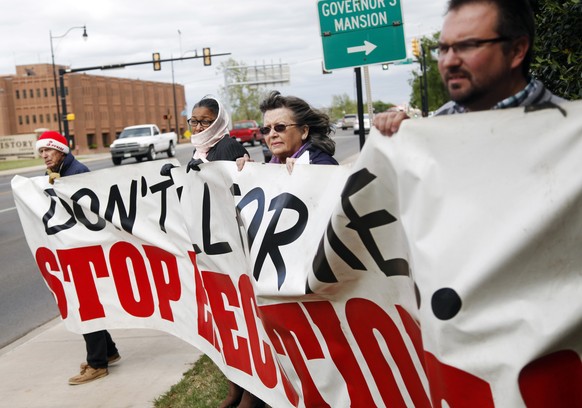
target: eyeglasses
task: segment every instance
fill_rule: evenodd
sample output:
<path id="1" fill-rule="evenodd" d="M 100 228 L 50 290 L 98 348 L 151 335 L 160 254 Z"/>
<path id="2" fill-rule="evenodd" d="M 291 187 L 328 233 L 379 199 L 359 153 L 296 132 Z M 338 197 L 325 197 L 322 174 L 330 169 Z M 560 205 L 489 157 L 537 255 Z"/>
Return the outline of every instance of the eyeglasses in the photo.
<path id="1" fill-rule="evenodd" d="M 474 51 L 486 44 L 489 44 L 503 42 L 511 40 L 510 38 L 501 36 L 496 38 L 486 39 L 471 39 L 457 42 L 450 44 L 443 43 L 439 43 L 433 48 L 436 49 L 439 58 L 443 57 L 448 53 L 449 49 L 452 49 L 454 53 L 460 56 L 469 54 Z"/>
<path id="2" fill-rule="evenodd" d="M 206 128 L 210 126 L 215 120 L 198 120 L 193 118 L 189 118 L 187 122 L 193 128 L 194 128 L 199 125 L 204 128 Z"/>
<path id="3" fill-rule="evenodd" d="M 272 127 L 273 128 L 266 126 L 268 127 L 260 127 L 260 129 L 259 130 L 261 134 L 266 135 L 270 134 L 271 130 L 275 130 L 275 132 L 280 133 L 286 131 L 286 128 L 290 126 L 299 126 L 299 124 L 277 124 Z"/>

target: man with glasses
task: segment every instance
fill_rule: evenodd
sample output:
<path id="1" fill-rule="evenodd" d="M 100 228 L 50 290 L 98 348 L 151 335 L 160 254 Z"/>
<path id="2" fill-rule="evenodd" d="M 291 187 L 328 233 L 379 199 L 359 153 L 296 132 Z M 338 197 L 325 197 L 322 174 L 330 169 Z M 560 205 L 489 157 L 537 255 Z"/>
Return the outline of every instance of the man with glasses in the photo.
<path id="1" fill-rule="evenodd" d="M 537 105 L 543 103 L 558 103 L 564 101 L 546 89 L 541 82 L 530 77 L 529 68 L 532 60 L 535 31 L 534 15 L 529 0 L 450 0 L 444 20 L 439 42 L 437 46 L 439 71 L 451 100 L 436 111 L 435 115 L 445 115 L 492 109 Z M 409 118 L 404 112 L 387 112 L 376 115 L 374 125 L 382 134 L 390 136 L 397 132 L 403 120 Z"/>

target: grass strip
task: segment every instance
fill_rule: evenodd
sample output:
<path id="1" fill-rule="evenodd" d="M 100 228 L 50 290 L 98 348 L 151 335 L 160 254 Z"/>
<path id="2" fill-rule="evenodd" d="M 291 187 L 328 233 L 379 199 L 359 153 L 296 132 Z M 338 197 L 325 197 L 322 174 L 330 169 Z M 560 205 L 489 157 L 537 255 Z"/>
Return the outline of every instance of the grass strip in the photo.
<path id="1" fill-rule="evenodd" d="M 184 377 L 167 392 L 156 399 L 154 403 L 154 408 L 214 408 L 220 405 L 226 396 L 228 391 L 227 379 L 212 361 L 213 360 L 204 355 L 198 359 L 191 369 L 184 373 Z"/>

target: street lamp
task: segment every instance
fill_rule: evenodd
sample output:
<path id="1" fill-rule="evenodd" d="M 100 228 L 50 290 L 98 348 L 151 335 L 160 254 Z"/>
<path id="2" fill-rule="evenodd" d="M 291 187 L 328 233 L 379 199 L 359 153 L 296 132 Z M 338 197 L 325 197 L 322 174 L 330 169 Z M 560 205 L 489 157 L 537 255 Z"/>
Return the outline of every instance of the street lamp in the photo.
<path id="1" fill-rule="evenodd" d="M 57 86 L 57 81 L 55 68 L 55 64 L 53 43 L 53 39 L 63 38 L 71 31 L 75 29 L 83 29 L 83 33 L 82 38 L 86 41 L 88 37 L 85 24 L 84 26 L 77 26 L 69 28 L 64 34 L 56 36 L 52 36 L 52 31 L 49 32 L 51 51 L 52 67 L 54 86 L 55 97 L 57 112 L 59 131 L 59 133 L 62 133 L 61 120 L 62 122 L 63 118 L 61 118 L 59 101 L 59 94 Z"/>
<path id="2" fill-rule="evenodd" d="M 175 59 L 171 55 L 171 66 L 172 82 L 172 86 L 174 106 L 175 133 L 180 134 L 182 133 L 179 130 L 179 125 L 177 105 L 176 86 L 175 82 L 174 67 L 173 60 Z M 180 58 L 183 58 L 186 53 L 190 52 L 194 52 L 197 57 L 197 50 L 193 49 L 194 50 L 188 50 L 182 53 L 181 51 L 182 47 L 181 38 L 181 32 L 179 29 L 178 31 L 180 42 Z"/>
<path id="3" fill-rule="evenodd" d="M 191 49 L 180 53 L 180 58 L 182 58 L 188 53 L 194 53 L 194 57 L 198 57 L 198 54 L 197 49 Z M 175 95 L 175 88 L 174 77 L 173 77 L 172 81 L 173 83 L 174 93 Z M 184 109 L 187 113 L 188 111 L 188 107 L 186 106 L 185 105 Z M 181 45 L 181 35 L 180 38 L 180 49 L 182 48 Z M 172 71 L 172 76 L 173 76 L 173 72 Z"/>

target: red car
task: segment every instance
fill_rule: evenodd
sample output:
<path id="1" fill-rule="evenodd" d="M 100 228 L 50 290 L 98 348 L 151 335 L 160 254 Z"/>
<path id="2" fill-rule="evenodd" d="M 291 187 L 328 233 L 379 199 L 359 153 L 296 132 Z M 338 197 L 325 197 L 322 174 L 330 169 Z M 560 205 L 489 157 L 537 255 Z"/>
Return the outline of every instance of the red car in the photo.
<path id="1" fill-rule="evenodd" d="M 263 135 L 259 132 L 259 126 L 257 122 L 253 120 L 244 120 L 240 121 L 233 122 L 233 127 L 230 132 L 230 136 L 236 139 L 240 144 L 246 143 L 250 143 L 251 146 L 255 146 L 255 142 L 263 143 L 264 139 Z"/>

